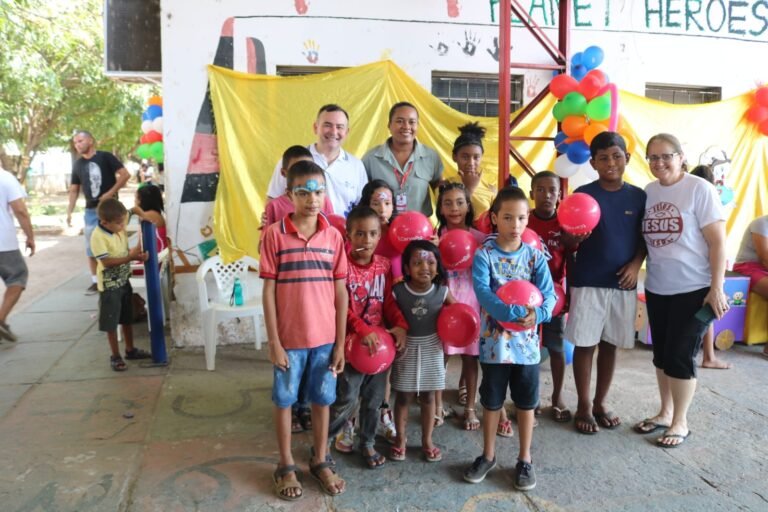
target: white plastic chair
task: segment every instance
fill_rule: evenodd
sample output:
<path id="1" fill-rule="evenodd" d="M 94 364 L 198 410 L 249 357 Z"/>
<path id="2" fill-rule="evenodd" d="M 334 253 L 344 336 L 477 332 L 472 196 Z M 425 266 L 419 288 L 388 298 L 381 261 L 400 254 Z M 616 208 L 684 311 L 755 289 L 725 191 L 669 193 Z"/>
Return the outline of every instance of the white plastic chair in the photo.
<path id="1" fill-rule="evenodd" d="M 260 350 L 262 341 L 259 318 L 263 318 L 263 308 L 261 300 L 261 284 L 256 274 L 248 271 L 250 267 L 258 272 L 259 264 L 254 258 L 247 256 L 229 264 L 223 264 L 220 256 L 214 256 L 204 261 L 197 271 L 196 278 L 198 286 L 203 333 L 206 364 L 206 369 L 212 372 L 215 368 L 216 340 L 216 327 L 221 320 L 233 318 L 252 317 L 254 322 L 255 338 L 255 349 Z M 236 276 L 240 280 L 242 287 L 244 302 L 242 306 L 229 305 Z M 206 275 L 209 271 L 213 273 L 218 293 L 213 297 L 209 297 Z M 257 280 L 252 282 L 251 277 Z"/>

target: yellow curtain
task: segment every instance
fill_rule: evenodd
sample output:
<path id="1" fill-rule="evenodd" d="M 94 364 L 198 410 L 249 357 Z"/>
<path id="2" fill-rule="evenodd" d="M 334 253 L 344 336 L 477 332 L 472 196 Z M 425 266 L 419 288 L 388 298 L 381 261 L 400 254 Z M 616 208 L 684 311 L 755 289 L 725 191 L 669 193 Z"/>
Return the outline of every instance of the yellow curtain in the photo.
<path id="1" fill-rule="evenodd" d="M 388 138 L 387 116 L 390 106 L 399 101 L 410 101 L 420 112 L 419 141 L 435 149 L 445 164 L 447 179 L 458 179 L 450 153 L 460 125 L 477 120 L 486 130 L 483 180 L 496 185 L 498 173 L 498 118 L 475 118 L 450 109 L 391 61 L 382 61 L 358 67 L 302 77 L 279 77 L 241 73 L 209 65 L 210 87 L 216 121 L 221 172 L 214 212 L 215 234 L 223 258 L 228 261 L 247 254 L 258 258 L 259 223 L 268 185 L 274 165 L 288 146 L 315 142 L 312 125 L 321 104 L 338 103 L 350 113 L 350 133 L 343 147 L 358 157 Z M 764 214 L 768 201 L 766 173 L 768 166 L 768 139 L 742 118 L 751 101 L 749 93 L 714 105 L 676 106 L 621 92 L 620 111 L 636 154 L 626 174 L 627 181 L 642 187 L 653 179 L 643 159 L 645 141 L 653 134 L 663 131 L 675 134 L 685 143 L 689 159 L 696 161 L 700 152 L 714 144 L 725 149 L 733 162 L 728 184 L 734 189 L 737 206 L 729 216 L 729 242 L 737 245 L 748 222 L 756 216 Z M 556 123 L 550 112 L 556 101 L 550 94 L 516 129 L 512 136 L 555 136 Z M 551 142 L 514 143 L 517 148 L 537 170 L 551 169 L 555 156 Z M 521 187 L 528 191 L 530 180 L 513 162 L 512 173 L 519 178 Z"/>

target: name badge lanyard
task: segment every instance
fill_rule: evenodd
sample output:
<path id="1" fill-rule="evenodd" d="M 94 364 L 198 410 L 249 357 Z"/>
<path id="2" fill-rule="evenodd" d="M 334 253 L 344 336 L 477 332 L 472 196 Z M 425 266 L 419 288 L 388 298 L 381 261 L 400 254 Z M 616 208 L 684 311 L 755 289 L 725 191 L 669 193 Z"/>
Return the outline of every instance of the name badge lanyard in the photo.
<path id="1" fill-rule="evenodd" d="M 399 214 L 407 210 L 407 195 L 405 194 L 404 187 L 409 176 L 413 169 L 414 161 L 412 160 L 406 168 L 405 172 L 401 175 L 396 167 L 393 166 L 393 172 L 398 183 L 399 188 L 396 200 L 396 208 Z"/>

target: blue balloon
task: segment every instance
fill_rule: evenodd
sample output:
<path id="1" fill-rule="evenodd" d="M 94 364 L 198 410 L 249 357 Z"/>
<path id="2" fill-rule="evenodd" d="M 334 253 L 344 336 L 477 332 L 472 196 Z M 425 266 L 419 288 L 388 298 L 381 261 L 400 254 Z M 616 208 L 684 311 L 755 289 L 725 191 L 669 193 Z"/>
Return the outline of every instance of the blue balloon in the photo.
<path id="1" fill-rule="evenodd" d="M 589 70 L 595 69 L 603 62 L 604 58 L 604 52 L 600 47 L 596 46 L 591 46 L 584 50 L 581 61 L 582 66 L 583 65 Z"/>
<path id="2" fill-rule="evenodd" d="M 589 147 L 583 140 L 579 140 L 574 142 L 570 144 L 566 153 L 569 161 L 575 164 L 579 165 L 585 163 L 589 160 L 590 156 L 590 151 Z"/>
<path id="3" fill-rule="evenodd" d="M 581 81 L 588 72 L 589 70 L 583 65 L 575 65 L 577 66 L 572 66 L 571 71 L 571 76 L 578 81 Z"/>
<path id="4" fill-rule="evenodd" d="M 565 359 L 567 365 L 573 363 L 573 355 L 575 346 L 570 342 L 566 340 L 563 340 L 564 345 L 564 349 Z"/>
<path id="5" fill-rule="evenodd" d="M 142 115 L 142 121 L 151 121 L 151 119 L 148 112 L 146 110 Z"/>
<path id="6" fill-rule="evenodd" d="M 567 153 L 569 145 L 564 141 L 569 137 L 563 132 L 561 131 L 556 134 L 554 141 L 555 149 L 560 153 Z"/>
<path id="7" fill-rule="evenodd" d="M 162 107 L 158 105 L 151 105 L 146 109 L 145 114 L 149 116 L 148 117 L 149 120 L 153 120 L 158 117 L 162 116 Z"/>
<path id="8" fill-rule="evenodd" d="M 583 55 L 581 52 L 577 52 L 572 56 L 571 61 L 571 66 L 573 67 L 578 66 L 583 64 L 582 59 L 583 59 Z"/>

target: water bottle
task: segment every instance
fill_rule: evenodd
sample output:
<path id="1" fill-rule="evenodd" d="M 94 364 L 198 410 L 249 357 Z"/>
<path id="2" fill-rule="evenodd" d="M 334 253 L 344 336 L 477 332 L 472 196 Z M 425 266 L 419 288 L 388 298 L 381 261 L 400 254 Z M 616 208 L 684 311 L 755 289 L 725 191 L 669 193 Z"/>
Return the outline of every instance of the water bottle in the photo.
<path id="1" fill-rule="evenodd" d="M 243 297 L 242 286 L 239 278 L 235 277 L 233 288 L 234 304 L 237 306 L 243 306 Z"/>

